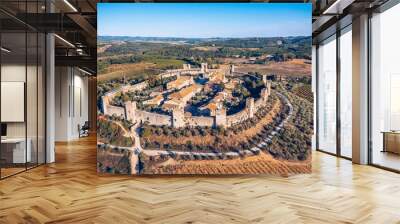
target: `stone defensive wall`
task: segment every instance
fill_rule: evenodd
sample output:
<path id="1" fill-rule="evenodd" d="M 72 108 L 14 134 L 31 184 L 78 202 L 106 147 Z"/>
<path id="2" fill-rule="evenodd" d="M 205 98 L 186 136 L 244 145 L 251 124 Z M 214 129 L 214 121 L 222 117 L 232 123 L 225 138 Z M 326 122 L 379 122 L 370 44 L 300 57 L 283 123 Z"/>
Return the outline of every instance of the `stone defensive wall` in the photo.
<path id="1" fill-rule="evenodd" d="M 138 91 L 145 89 L 148 85 L 147 81 L 142 82 L 134 85 L 125 85 L 116 90 L 106 93 L 102 98 L 102 108 L 105 115 L 113 115 L 120 116 L 135 123 L 136 122 L 148 122 L 149 124 L 158 126 L 165 125 L 176 127 L 199 126 L 212 127 L 221 126 L 228 127 L 242 122 L 253 117 L 256 112 L 266 103 L 271 92 L 271 83 L 263 79 L 266 85 L 266 88 L 262 89 L 259 99 L 249 98 L 246 99 L 246 105 L 244 109 L 234 114 L 227 116 L 225 108 L 218 109 L 215 114 L 215 116 L 193 116 L 185 114 L 183 108 L 173 110 L 172 115 L 168 115 L 145 111 L 137 109 L 136 102 L 132 101 L 126 102 L 124 107 L 120 107 L 111 105 L 111 102 L 114 97 L 121 92 Z M 206 64 L 199 68 L 192 69 L 190 66 L 185 66 L 185 69 L 169 70 L 166 72 L 159 75 L 162 77 L 166 77 L 189 73 L 192 72 L 197 74 L 205 72 L 212 72 L 212 69 L 208 69 Z"/>
<path id="2" fill-rule="evenodd" d="M 109 115 L 114 115 L 122 117 L 125 117 L 125 108 L 111 105 L 108 105 L 107 108 L 107 113 L 104 114 Z"/>
<path id="3" fill-rule="evenodd" d="M 125 85 L 121 87 L 120 91 L 124 93 L 131 91 L 133 92 L 135 91 L 139 91 L 144 89 L 148 87 L 148 82 L 146 81 L 145 81 L 132 85 Z"/>
<path id="4" fill-rule="evenodd" d="M 263 89 L 262 91 L 265 95 L 254 102 L 254 98 L 248 98 L 246 101 L 246 107 L 242 110 L 232 115 L 226 115 L 226 109 L 218 110 L 215 116 L 192 116 L 184 114 L 183 108 L 180 112 L 174 111 L 172 115 L 168 115 L 151 112 L 140 110 L 136 108 L 136 102 L 132 101 L 125 103 L 125 107 L 120 107 L 107 104 L 103 101 L 103 107 L 107 108 L 106 111 L 105 115 L 113 115 L 120 116 L 135 123 L 136 122 L 147 122 L 151 125 L 159 126 L 164 125 L 176 127 L 196 126 L 211 127 L 220 126 L 229 127 L 242 122 L 253 117 L 255 113 L 266 103 L 269 95 L 267 90 Z"/>
<path id="5" fill-rule="evenodd" d="M 185 116 L 185 124 L 188 126 L 194 126 L 192 127 L 198 126 L 211 127 L 215 126 L 215 121 L 214 117 L 208 116 Z"/>
<path id="6" fill-rule="evenodd" d="M 261 98 L 257 100 L 256 100 L 253 105 L 246 105 L 246 108 L 239 112 L 231 115 L 227 116 L 227 126 L 232 126 L 242 122 L 248 119 L 253 118 L 255 113 L 262 107 L 264 106 L 266 101 L 265 101 Z"/>
<path id="7" fill-rule="evenodd" d="M 205 73 L 210 73 L 218 71 L 220 69 L 209 69 L 204 67 L 202 68 L 187 68 L 187 67 L 183 69 L 172 69 L 162 73 L 157 76 L 160 78 L 166 78 L 174 76 L 187 75 L 197 75 L 207 72 Z"/>
<path id="8" fill-rule="evenodd" d="M 248 108 L 246 108 L 241 111 L 237 113 L 230 115 L 226 117 L 226 125 L 229 127 L 242 122 L 250 118 L 248 111 Z"/>
<path id="9" fill-rule="evenodd" d="M 114 97 L 118 94 L 122 93 L 126 93 L 130 91 L 139 91 L 145 89 L 148 85 L 147 81 L 146 81 L 132 85 L 125 85 L 115 90 L 109 92 L 102 96 L 102 106 L 103 112 L 105 115 L 109 115 L 116 114 L 117 116 L 121 116 L 121 112 L 126 110 L 124 108 L 111 105 L 111 102 Z M 125 114 L 125 113 L 126 112 L 122 113 Z"/>
<path id="10" fill-rule="evenodd" d="M 202 69 L 198 69 L 194 68 L 196 69 L 185 69 L 167 70 L 166 72 L 159 74 L 159 77 L 162 78 L 166 78 L 174 76 L 185 75 L 197 75 L 203 73 L 201 70 Z"/>
<path id="11" fill-rule="evenodd" d="M 157 113 L 153 113 L 141 110 L 136 110 L 134 115 L 135 117 L 136 121 L 147 122 L 152 125 L 160 125 L 158 126 L 164 125 L 171 126 L 172 124 L 172 116 L 168 115 L 161 114 Z"/>

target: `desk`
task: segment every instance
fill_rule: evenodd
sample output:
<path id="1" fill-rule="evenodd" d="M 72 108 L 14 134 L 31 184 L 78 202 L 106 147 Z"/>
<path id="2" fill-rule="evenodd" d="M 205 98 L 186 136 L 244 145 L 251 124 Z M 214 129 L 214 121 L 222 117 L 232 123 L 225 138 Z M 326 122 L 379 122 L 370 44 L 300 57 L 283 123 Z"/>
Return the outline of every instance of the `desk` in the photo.
<path id="1" fill-rule="evenodd" d="M 18 164 L 22 163 L 31 162 L 31 145 L 32 143 L 30 138 L 28 138 L 26 142 L 28 143 L 25 152 L 25 138 L 4 138 L 6 139 L 1 139 L 1 147 L 2 153 L 1 151 L 2 159 L 6 159 L 6 163 L 11 163 Z"/>
<path id="2" fill-rule="evenodd" d="M 400 131 L 385 131 L 387 132 L 382 132 L 383 134 L 383 152 L 390 152 L 398 154 L 400 154 Z"/>

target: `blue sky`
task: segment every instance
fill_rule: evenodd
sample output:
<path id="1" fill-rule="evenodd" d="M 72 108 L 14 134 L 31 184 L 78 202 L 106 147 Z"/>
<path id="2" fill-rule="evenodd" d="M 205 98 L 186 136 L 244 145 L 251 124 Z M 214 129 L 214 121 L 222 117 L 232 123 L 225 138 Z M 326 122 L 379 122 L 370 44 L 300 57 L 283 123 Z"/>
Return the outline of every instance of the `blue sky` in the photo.
<path id="1" fill-rule="evenodd" d="M 311 36 L 311 4 L 307 3 L 288 3 L 286 4 L 278 3 L 185 3 L 98 3 L 98 35 L 125 36 L 162 37 L 197 37 L 201 38 L 214 37 L 265 37 L 288 36 Z"/>

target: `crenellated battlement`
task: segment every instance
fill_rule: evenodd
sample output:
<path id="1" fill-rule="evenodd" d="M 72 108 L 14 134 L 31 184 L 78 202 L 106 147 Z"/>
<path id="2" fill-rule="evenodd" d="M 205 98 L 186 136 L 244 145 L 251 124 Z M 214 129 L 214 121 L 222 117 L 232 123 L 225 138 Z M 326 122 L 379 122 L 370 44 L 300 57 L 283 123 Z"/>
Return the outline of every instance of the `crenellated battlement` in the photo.
<path id="1" fill-rule="evenodd" d="M 184 113 L 184 106 L 181 106 L 171 109 L 171 115 L 162 114 L 154 112 L 150 112 L 138 109 L 135 101 L 129 101 L 125 102 L 124 107 L 120 107 L 111 105 L 112 99 L 118 94 L 122 92 L 141 90 L 145 89 L 148 85 L 146 81 L 133 85 L 125 85 L 114 91 L 106 93 L 102 98 L 103 113 L 107 115 L 115 115 L 120 116 L 134 123 L 137 122 L 147 122 L 152 125 L 167 125 L 173 127 L 186 127 L 195 126 L 218 127 L 216 126 L 228 127 L 237 124 L 253 117 L 258 110 L 266 103 L 271 93 L 271 82 L 263 78 L 266 88 L 263 88 L 260 93 L 260 98 L 256 100 L 254 98 L 250 97 L 246 99 L 246 105 L 244 109 L 232 115 L 227 115 L 226 108 L 222 107 L 218 107 L 215 111 L 208 116 L 193 116 L 189 113 Z M 183 71 L 168 71 L 160 75 L 173 74 L 183 80 L 173 81 L 167 84 L 167 89 L 171 89 L 192 88 L 186 86 L 193 85 L 193 77 L 187 78 L 180 77 Z M 203 63 L 201 69 L 194 69 L 190 67 L 190 65 L 185 64 L 181 70 L 188 71 L 186 70 L 207 71 L 208 73 L 215 72 L 206 69 L 207 64 Z M 197 93 L 201 88 L 197 87 L 193 93 Z M 230 70 L 235 70 L 232 66 Z M 192 98 L 193 94 L 188 95 Z M 173 94 L 180 94 L 178 92 Z M 185 105 L 187 100 L 185 99 Z"/>

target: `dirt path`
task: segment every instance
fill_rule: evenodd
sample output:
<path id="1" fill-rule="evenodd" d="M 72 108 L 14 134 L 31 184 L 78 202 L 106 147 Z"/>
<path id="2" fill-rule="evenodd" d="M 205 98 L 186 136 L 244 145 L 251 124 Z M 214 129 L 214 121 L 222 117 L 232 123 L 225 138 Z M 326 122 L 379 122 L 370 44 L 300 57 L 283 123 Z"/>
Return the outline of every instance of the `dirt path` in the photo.
<path id="1" fill-rule="evenodd" d="M 125 137 L 129 137 L 132 139 L 134 139 L 134 143 L 133 146 L 129 147 L 126 148 L 130 150 L 133 152 L 133 153 L 130 159 L 131 165 L 131 174 L 138 174 L 139 172 L 139 160 L 138 156 L 142 150 L 140 143 L 140 141 L 139 136 L 137 131 L 138 127 L 138 123 L 136 123 L 132 128 L 131 126 L 131 131 L 129 131 L 120 123 L 122 122 L 113 121 L 113 123 L 114 123 L 120 127 L 123 130 L 124 134 Z"/>

